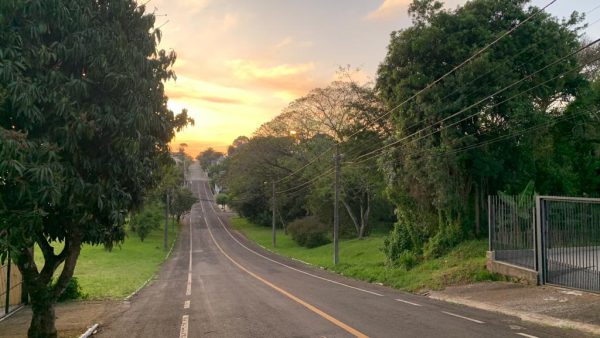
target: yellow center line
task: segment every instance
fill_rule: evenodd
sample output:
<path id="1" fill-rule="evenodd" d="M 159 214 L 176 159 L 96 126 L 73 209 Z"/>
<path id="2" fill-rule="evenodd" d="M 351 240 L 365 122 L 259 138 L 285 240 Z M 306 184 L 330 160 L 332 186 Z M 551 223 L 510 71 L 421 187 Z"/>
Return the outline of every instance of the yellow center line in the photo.
<path id="1" fill-rule="evenodd" d="M 235 265 L 242 270 L 263 283 L 310 310 L 337 326 L 356 337 L 364 338 L 368 338 L 368 336 L 361 332 L 353 328 L 339 320 L 316 307 L 295 296 L 287 291 L 279 287 L 258 275 L 247 269 L 227 254 L 217 242 L 209 226 L 205 216 L 205 221 L 210 235 L 214 243 L 222 254 L 227 258 Z"/>

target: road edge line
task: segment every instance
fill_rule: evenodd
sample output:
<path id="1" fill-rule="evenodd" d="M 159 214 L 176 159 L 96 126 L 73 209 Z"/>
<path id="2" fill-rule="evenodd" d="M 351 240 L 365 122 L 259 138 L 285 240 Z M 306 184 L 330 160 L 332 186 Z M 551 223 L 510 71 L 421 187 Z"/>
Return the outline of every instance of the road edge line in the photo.
<path id="1" fill-rule="evenodd" d="M 335 325 L 356 337 L 363 338 L 369 338 L 367 335 L 355 329 L 318 308 L 276 285 L 255 273 L 247 269 L 227 254 L 224 250 L 218 243 L 213 235 L 205 214 L 205 221 L 211 238 L 221 253 L 240 269 L 256 279 L 287 297 Z"/>

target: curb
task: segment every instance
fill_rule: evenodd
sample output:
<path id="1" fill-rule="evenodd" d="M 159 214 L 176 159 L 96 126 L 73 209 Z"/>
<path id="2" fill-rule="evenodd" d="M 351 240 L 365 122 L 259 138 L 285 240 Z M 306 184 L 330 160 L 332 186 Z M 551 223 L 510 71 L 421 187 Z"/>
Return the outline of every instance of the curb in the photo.
<path id="1" fill-rule="evenodd" d="M 157 273 L 155 273 L 148 279 L 137 289 L 129 295 L 128 296 L 124 298 L 124 301 L 128 301 L 134 296 L 137 294 L 154 279 L 157 277 Z M 173 242 L 169 251 L 163 260 L 163 263 L 169 258 L 172 253 L 178 237 L 180 233 L 177 233 L 177 235 L 173 241 Z"/>
<path id="2" fill-rule="evenodd" d="M 455 297 L 431 294 L 427 297 L 433 299 L 458 304 L 482 310 L 494 312 L 519 318 L 524 321 L 542 325 L 560 328 L 567 328 L 577 330 L 595 335 L 600 335 L 600 326 L 597 325 L 584 323 L 571 320 L 557 318 L 541 314 L 534 314 L 498 306 L 459 297 Z"/>
<path id="3" fill-rule="evenodd" d="M 94 334 L 98 328 L 99 326 L 99 324 L 94 324 L 93 326 L 89 328 L 86 332 L 81 335 L 80 338 L 87 338 Z"/>

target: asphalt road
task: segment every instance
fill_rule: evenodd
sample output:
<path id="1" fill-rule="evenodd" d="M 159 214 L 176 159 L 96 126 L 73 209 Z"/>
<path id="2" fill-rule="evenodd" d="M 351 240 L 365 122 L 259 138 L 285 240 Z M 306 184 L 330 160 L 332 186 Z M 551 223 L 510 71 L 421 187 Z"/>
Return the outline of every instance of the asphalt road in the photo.
<path id="1" fill-rule="evenodd" d="M 191 169 L 192 188 L 201 200 L 192 208 L 190 227 L 184 227 L 171 257 L 163 267 L 158 278 L 130 301 L 129 308 L 114 321 L 102 326 L 99 336 L 104 337 L 366 337 L 549 337 L 578 336 L 577 333 L 529 324 L 515 318 L 434 300 L 381 286 L 355 281 L 275 255 L 248 241 L 242 236 L 229 228 L 226 215 L 220 213 L 213 201 L 206 178 L 196 164 Z"/>

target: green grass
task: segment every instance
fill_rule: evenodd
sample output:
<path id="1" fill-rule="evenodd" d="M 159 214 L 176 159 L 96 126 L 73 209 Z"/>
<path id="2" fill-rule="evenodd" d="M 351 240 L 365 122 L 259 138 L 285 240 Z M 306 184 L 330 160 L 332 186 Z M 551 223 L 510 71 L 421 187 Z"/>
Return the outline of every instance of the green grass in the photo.
<path id="1" fill-rule="evenodd" d="M 163 248 L 163 229 L 158 229 L 151 232 L 142 243 L 136 233 L 130 233 L 121 246 L 115 246 L 112 251 L 106 251 L 103 246 L 84 245 L 77 263 L 74 275 L 78 280 L 84 294 L 90 299 L 122 299 L 136 290 L 147 280 L 157 272 L 167 253 Z M 39 268 L 43 262 L 43 256 L 40 250 L 36 245 L 35 258 Z M 171 245 L 175 239 L 177 231 L 169 227 L 169 241 Z M 62 245 L 57 244 L 54 251 L 58 253 Z M 58 267 L 57 274 L 61 271 L 62 267 Z"/>
<path id="2" fill-rule="evenodd" d="M 274 250 L 271 246 L 271 229 L 249 223 L 245 218 L 231 218 L 232 225 L 250 239 L 268 249 L 281 255 L 298 259 L 313 265 L 351 277 L 366 281 L 379 283 L 412 292 L 423 292 L 427 290 L 439 290 L 447 286 L 471 283 L 478 281 L 499 279 L 501 277 L 488 272 L 485 268 L 485 253 L 487 249 L 487 242 L 483 240 L 471 240 L 462 243 L 446 255 L 439 258 L 423 262 L 409 271 L 401 267 L 389 267 L 384 265 L 385 257 L 381 250 L 385 236 L 381 233 L 376 233 L 362 240 L 353 239 L 340 241 L 340 262 L 336 267 L 332 263 L 332 244 L 310 249 L 298 246 L 290 237 L 285 235 L 280 229 L 277 233 L 277 246 Z"/>

